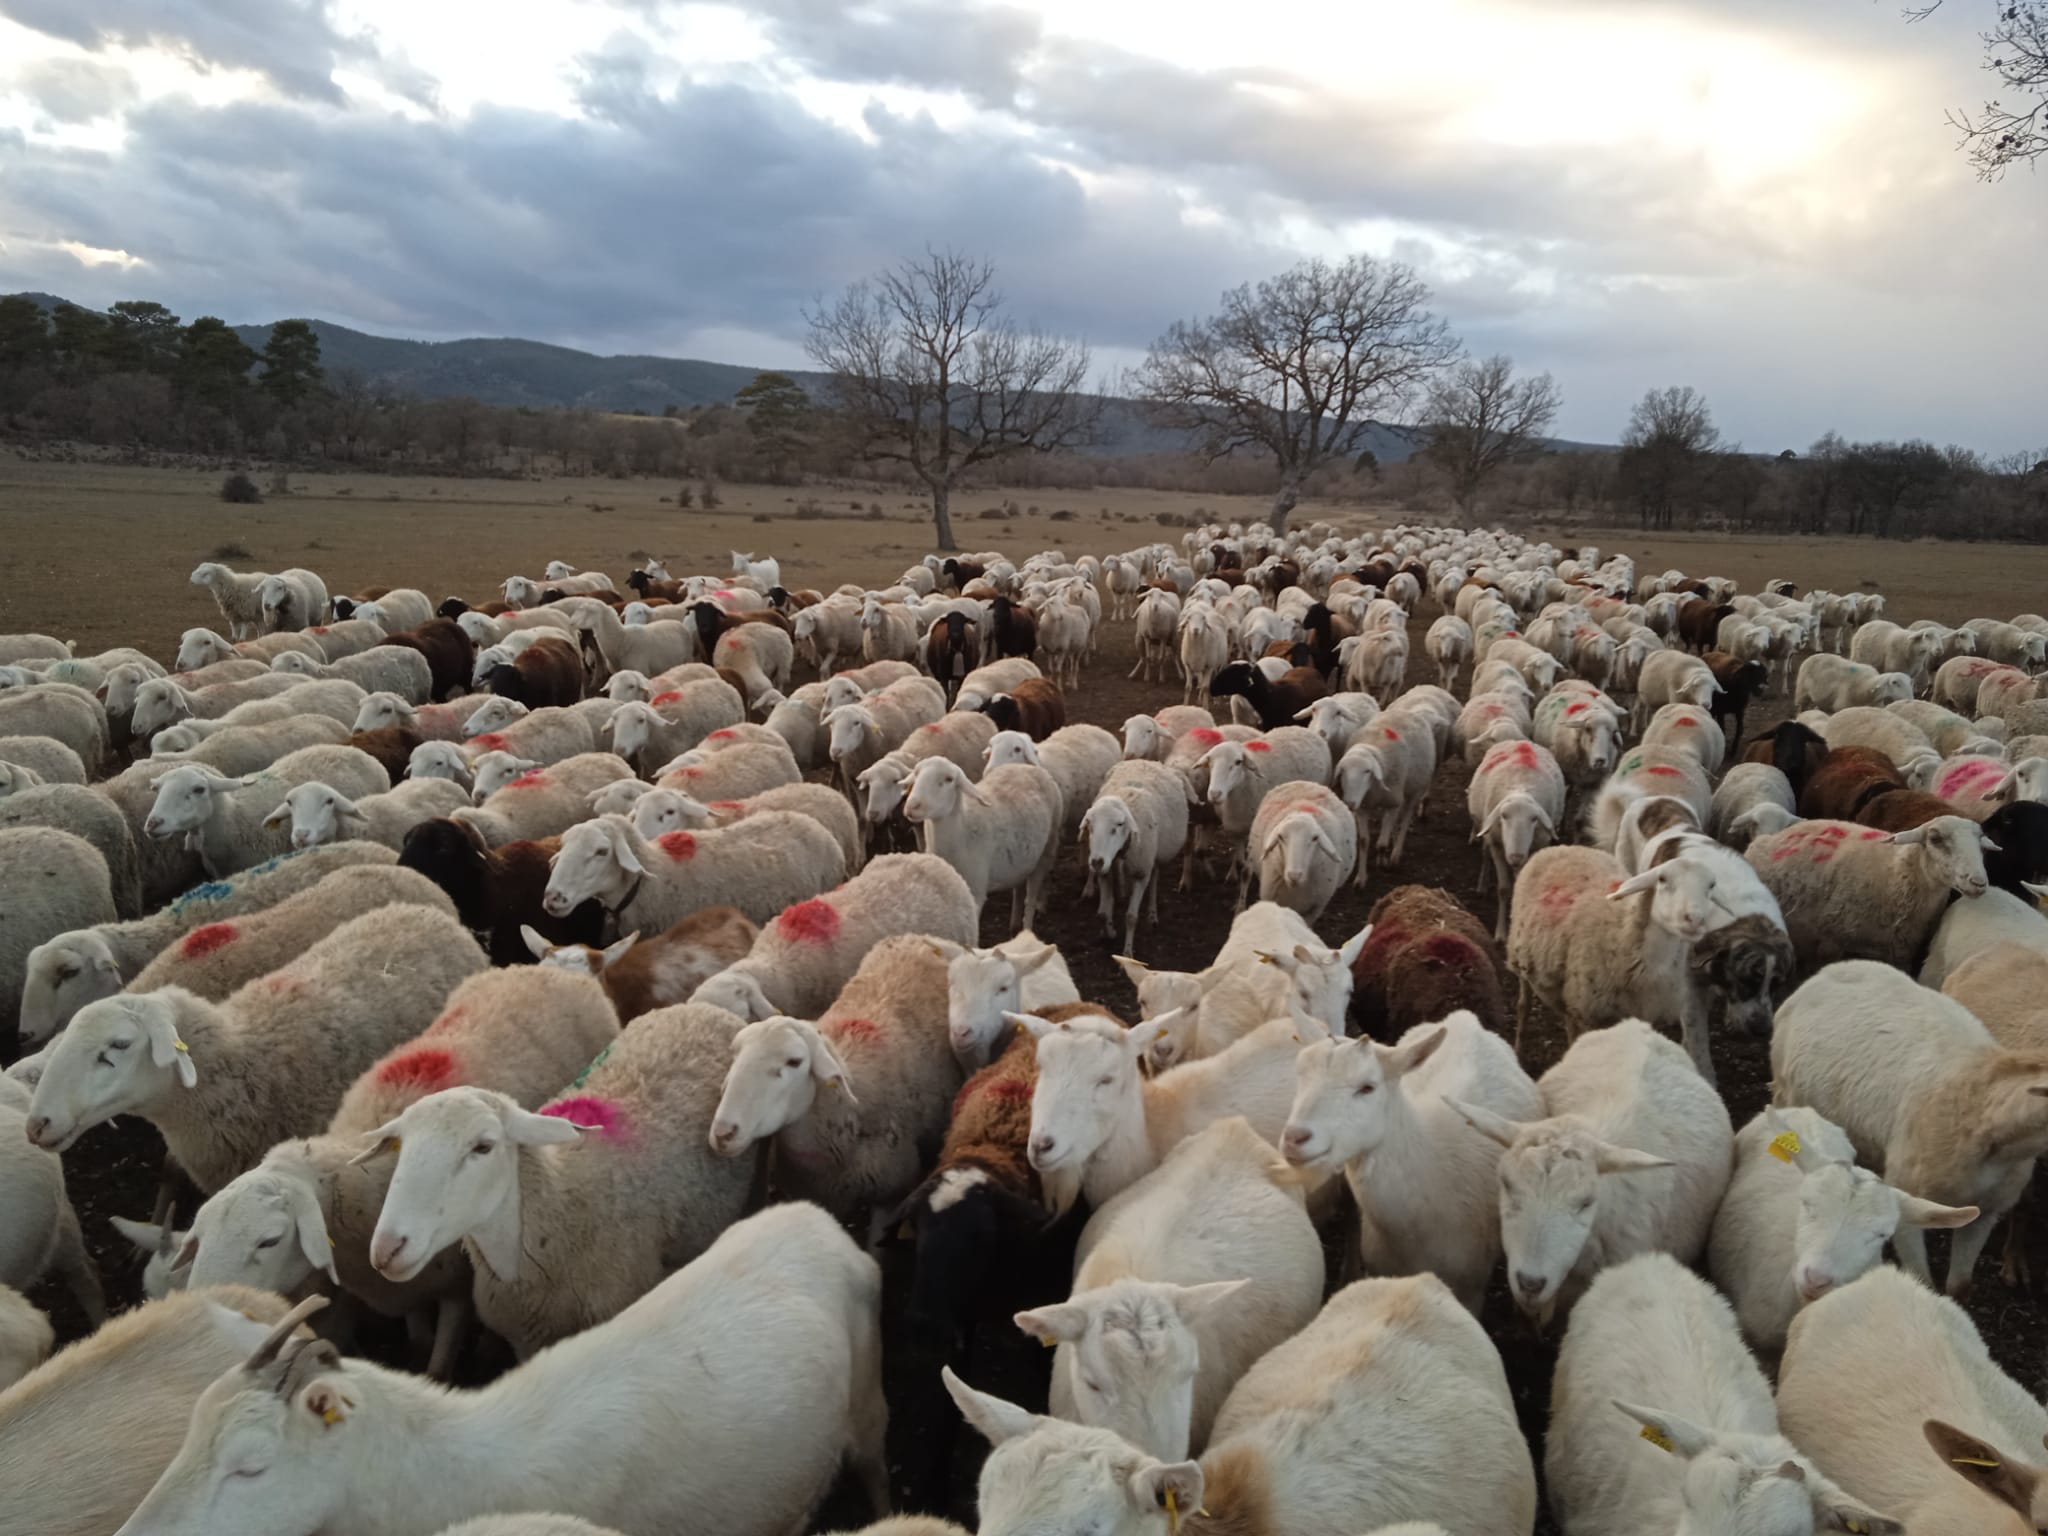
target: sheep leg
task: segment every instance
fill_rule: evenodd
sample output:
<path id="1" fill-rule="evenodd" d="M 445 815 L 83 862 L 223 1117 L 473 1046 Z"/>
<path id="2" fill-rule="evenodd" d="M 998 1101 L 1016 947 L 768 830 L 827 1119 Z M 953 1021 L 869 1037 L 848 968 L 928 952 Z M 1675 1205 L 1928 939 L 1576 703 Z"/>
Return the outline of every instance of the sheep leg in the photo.
<path id="1" fill-rule="evenodd" d="M 1126 913 L 1124 951 L 1128 955 L 1135 955 L 1135 937 L 1140 922 L 1141 910 L 1149 889 L 1154 903 L 1154 922 L 1156 918 L 1157 883 L 1155 875 L 1149 873 L 1132 881 Z"/>
<path id="2" fill-rule="evenodd" d="M 1680 1023 L 1682 1042 L 1700 1075 L 1710 1086 L 1717 1082 L 1712 1058 L 1706 1010 L 1695 1003 L 1684 1010 Z"/>
<path id="3" fill-rule="evenodd" d="M 1518 978 L 1518 988 L 1516 1004 L 1516 1023 L 1514 1043 L 1515 1054 L 1519 1057 L 1523 1038 L 1528 1022 L 1532 998 L 1531 988 L 1525 978 Z"/>
<path id="4" fill-rule="evenodd" d="M 1105 877 L 1098 883 L 1098 915 L 1103 924 L 1106 937 L 1114 940 L 1116 933 L 1114 914 L 1116 889 L 1125 883 L 1123 870 L 1119 867 L 1105 873 Z"/>
<path id="5" fill-rule="evenodd" d="M 84 1244 L 81 1227 L 74 1209 L 66 1199 L 58 1210 L 51 1265 L 95 1328 L 106 1320 L 107 1310 L 100 1277 Z"/>
<path id="6" fill-rule="evenodd" d="M 1997 1219 L 1987 1211 L 1967 1226 L 1955 1232 L 1951 1244 L 1947 1279 L 1945 1288 L 1947 1296 L 1960 1301 L 1967 1297 L 1973 1285 L 1976 1264 L 1989 1239 L 1991 1229 Z"/>
<path id="7" fill-rule="evenodd" d="M 1149 659 L 1148 648 L 1141 642 L 1138 648 L 1138 656 L 1135 664 L 1127 678 L 1139 678 L 1140 674 L 1147 666 Z"/>
<path id="8" fill-rule="evenodd" d="M 1902 1225 L 1894 1233 L 1892 1242 L 1900 1267 L 1932 1288 L 1932 1284 L 1924 1232 L 1921 1228 Z M 1951 1271 L 1955 1272 L 1955 1253 L 1960 1251 L 1963 1234 L 1959 1232 L 1952 1250 Z M 1971 1225 L 1988 1224 L 1981 1215 L 1978 1222 Z"/>
<path id="9" fill-rule="evenodd" d="M 438 1381 L 450 1381 L 467 1329 L 470 1299 L 464 1294 L 441 1297 L 437 1303 L 432 1344 L 427 1371 L 429 1378 Z"/>
<path id="10" fill-rule="evenodd" d="M 1395 829 L 1388 867 L 1399 868 L 1404 855 L 1406 836 L 1419 810 L 1418 806 L 1404 805 L 1395 818 Z"/>
<path id="11" fill-rule="evenodd" d="M 2031 1266 L 2026 1247 L 2029 1234 L 2025 1229 L 2020 1207 L 2015 1207 L 2007 1216 L 2005 1247 L 2001 1267 L 2001 1280 L 2009 1287 L 2032 1289 Z"/>
<path id="12" fill-rule="evenodd" d="M 1357 863 L 1353 887 L 1363 890 L 1367 884 L 1370 870 L 1371 826 L 1368 813 L 1362 807 L 1356 813 L 1357 851 Z"/>

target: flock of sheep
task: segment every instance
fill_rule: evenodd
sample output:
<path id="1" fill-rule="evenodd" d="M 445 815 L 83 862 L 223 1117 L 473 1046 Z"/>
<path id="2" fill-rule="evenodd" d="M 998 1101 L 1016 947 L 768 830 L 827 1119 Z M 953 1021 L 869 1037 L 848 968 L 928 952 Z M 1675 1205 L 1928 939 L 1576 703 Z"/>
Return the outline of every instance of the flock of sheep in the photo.
<path id="1" fill-rule="evenodd" d="M 958 1531 L 891 1509 L 888 1419 L 942 1391 L 990 1446 L 977 1501 L 989 1536 L 1530 1536 L 1539 1486 L 1483 1304 L 1497 1274 L 1526 1325 L 1560 1336 L 1543 1453 L 1548 1506 L 1567 1536 L 2020 1536 L 2048 1522 L 2048 1409 L 2000 1370 L 1960 1306 L 1994 1225 L 2014 1216 L 2048 1136 L 2048 757 L 2048 619 L 1896 626 L 1873 595 L 1759 591 L 1487 532 L 1401 526 L 1364 540 L 1318 525 L 1288 538 L 1231 525 L 1115 557 L 931 558 L 885 589 L 790 590 L 775 561 L 737 553 L 727 576 L 547 571 L 474 606 L 405 588 L 333 596 L 314 572 L 192 574 L 220 611 L 170 659 L 0 635 L 0 1255 L 0 1534 L 16 1536 L 645 1536 L 801 1533 L 847 1469 L 890 1536 Z M 116 1223 L 147 1259 L 143 1306 L 112 1319 L 64 1185 L 63 1154 L 122 1114 L 155 1124 L 169 1153 L 157 1211 Z M 1314 928 L 1338 893 L 1391 866 L 1455 756 L 1492 912 L 1399 884 L 1348 937 Z M 1076 848 L 1139 1020 L 1080 996 L 1065 957 L 1031 929 L 1064 848 Z M 1180 700 L 1107 729 L 1066 719 L 1109 625 Z M 1237 903 L 1228 938 L 1202 970 L 1148 967 L 1164 884 Z M 1737 1129 L 1714 1085 L 1716 1041 L 1769 1035 L 1773 1104 Z M 976 1339 L 1020 1329 L 1052 1350 L 1028 1407 L 975 1386 Z M 950 1439 L 934 1432 L 895 1477 L 919 1508 L 946 1506 Z M 52 1358 L 52 1326 L 19 1292 L 49 1276 L 98 1328 Z M 1535 1079 L 1520 1042 L 1536 1001 L 1564 1021 L 1569 1049 Z M 884 1394 L 884 1304 L 907 1324 L 914 1399 Z M 450 1389 L 483 1329 L 518 1361 L 480 1389 Z M 1790 690 L 1798 716 L 1745 741 L 1744 710 Z M 908 1243 L 906 1295 L 884 1297 L 881 1244 Z M 1437 682 L 1407 688 L 1411 626 L 1423 639 Z M 1943 1295 L 1934 1290 L 1926 1230 L 1951 1229 Z"/>

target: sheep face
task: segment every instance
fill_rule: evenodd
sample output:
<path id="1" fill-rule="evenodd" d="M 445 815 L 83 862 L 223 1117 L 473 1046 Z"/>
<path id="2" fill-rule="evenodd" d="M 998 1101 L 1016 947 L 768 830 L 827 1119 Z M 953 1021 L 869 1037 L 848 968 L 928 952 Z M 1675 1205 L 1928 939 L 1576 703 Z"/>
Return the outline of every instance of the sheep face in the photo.
<path id="1" fill-rule="evenodd" d="M 474 646 L 485 647 L 497 641 L 499 631 L 497 623 L 487 615 L 471 610 L 462 610 L 453 615 L 455 622 Z M 444 612 L 440 616 L 451 616 Z"/>
<path id="2" fill-rule="evenodd" d="M 509 646 L 503 643 L 495 643 L 485 647 L 478 652 L 472 671 L 470 682 L 473 688 L 481 687 L 498 667 L 510 664 L 515 654 Z"/>
<path id="3" fill-rule="evenodd" d="M 820 720 L 826 714 L 850 705 L 856 704 L 866 695 L 858 683 L 851 679 L 842 676 L 833 678 L 826 683 L 820 710 Z"/>
<path id="4" fill-rule="evenodd" d="M 1038 1042 L 1039 1079 L 1033 1098 L 1028 1157 L 1042 1175 L 1078 1169 L 1108 1141 L 1120 1122 L 1142 1117 L 1139 1064 L 1166 1026 L 1166 1020 L 1151 1020 L 1127 1033 L 1105 1018 L 1085 1015 L 1055 1023 L 1028 1014 L 1007 1016 L 1029 1030 Z"/>
<path id="5" fill-rule="evenodd" d="M 632 845 L 634 841 L 627 826 L 617 821 L 592 821 L 579 824 L 567 832 L 555 857 L 543 898 L 543 909 L 552 916 L 565 917 L 584 901 L 595 899 L 608 910 L 616 910 L 629 896 L 645 870 Z"/>
<path id="6" fill-rule="evenodd" d="M 136 737 L 146 737 L 191 715 L 191 706 L 182 689 L 167 679 L 150 679 L 140 685 L 136 691 L 131 719 L 131 730 Z"/>
<path id="7" fill-rule="evenodd" d="M 1123 759 L 1128 760 L 1145 760 L 1156 761 L 1163 757 L 1170 742 L 1168 735 L 1155 719 L 1148 715 L 1134 715 L 1123 722 Z"/>
<path id="8" fill-rule="evenodd" d="M 157 796 L 142 828 L 151 837 L 164 839 L 201 830 L 211 821 L 225 796 L 235 789 L 254 782 L 254 775 L 246 779 L 227 779 L 210 768 L 189 765 L 177 767 L 153 781 Z"/>
<path id="9" fill-rule="evenodd" d="M 282 803 L 265 818 L 264 826 L 279 826 L 290 823 L 292 847 L 305 848 L 338 841 L 367 825 L 367 819 L 348 798 L 324 784 L 311 783 L 296 786 L 287 793 Z"/>
<path id="10" fill-rule="evenodd" d="M 118 1114 L 135 1112 L 178 1084 L 189 1089 L 197 1084 L 197 1071 L 177 1031 L 172 1006 L 162 997 L 146 994 L 105 999 L 82 1008 L 45 1056 L 41 1078 L 36 1084 L 26 1129 L 29 1142 L 54 1152 L 65 1152 L 84 1132 Z"/>
<path id="11" fill-rule="evenodd" d="M 637 835 L 644 841 L 651 841 L 668 832 L 700 828 L 709 824 L 710 812 L 706 806 L 681 791 L 647 787 L 641 784 L 640 792 L 632 798 L 628 807 L 629 818 Z"/>
<path id="12" fill-rule="evenodd" d="M 529 578 L 515 576 L 506 580 L 501 587 L 504 600 L 513 609 L 525 609 L 540 605 L 543 596 L 541 587 Z"/>
<path id="13" fill-rule="evenodd" d="M 889 820 L 905 802 L 909 775 L 907 762 L 893 753 L 860 772 L 857 781 L 863 796 L 863 814 L 867 822 L 878 826 Z"/>
<path id="14" fill-rule="evenodd" d="M 1199 761 L 1198 766 L 1206 766 L 1208 773 L 1207 799 L 1212 806 L 1222 806 L 1236 790 L 1249 784 L 1252 778 L 1246 750 L 1241 743 L 1225 742 L 1209 750 Z"/>
<path id="15" fill-rule="evenodd" d="M 1282 1138 L 1282 1153 L 1290 1164 L 1327 1174 L 1376 1149 L 1385 1137 L 1388 1097 L 1400 1078 L 1430 1058 L 1442 1044 L 1448 1032 L 1441 1026 L 1411 1042 L 1391 1047 L 1366 1040 L 1317 1039 L 1306 1044 L 1296 1059 L 1297 1089 Z"/>
<path id="16" fill-rule="evenodd" d="M 272 659 L 270 666 L 272 672 L 310 676 L 317 675 L 319 664 L 312 657 L 300 652 L 286 652 Z"/>
<path id="17" fill-rule="evenodd" d="M 231 643 L 209 629 L 195 628 L 184 632 L 173 663 L 173 671 L 190 671 L 220 661 L 232 658 L 236 654 Z M 109 704 L 111 708 L 113 701 L 110 695 Z"/>
<path id="18" fill-rule="evenodd" d="M 471 765 L 473 802 L 480 805 L 490 796 L 526 774 L 542 767 L 541 762 L 521 758 L 501 749 L 481 754 Z"/>
<path id="19" fill-rule="evenodd" d="M 1065 1363 L 1074 1396 L 1075 1416 L 1080 1423 L 1108 1430 L 1150 1455 L 1184 1455 L 1190 1438 L 1199 1349 L 1194 1329 L 1198 1319 L 1249 1283 L 1240 1279 L 1190 1287 L 1125 1278 L 1100 1289 L 1079 1293 L 1066 1302 L 1016 1314 L 1018 1327 L 1048 1346 L 1067 1345 L 1071 1353 Z"/>
<path id="20" fill-rule="evenodd" d="M 267 576 L 259 587 L 258 594 L 266 626 L 274 629 L 292 621 L 296 597 L 290 586 L 281 576 Z"/>
<path id="21" fill-rule="evenodd" d="M 22 1045 L 37 1044 L 52 1037 L 88 1004 L 119 993 L 124 984 L 105 941 L 88 931 L 60 936 L 29 951 L 18 1020 Z"/>
<path id="22" fill-rule="evenodd" d="M 1976 824 L 1959 816 L 1943 816 L 1892 837 L 1894 845 L 1922 844 L 1928 877 L 1966 897 L 1981 896 L 1988 887 L 1983 856 L 1987 845 L 1986 836 Z"/>
<path id="23" fill-rule="evenodd" d="M 512 699 L 500 696 L 489 699 L 470 716 L 463 726 L 463 737 L 468 740 L 480 735 L 502 731 L 529 712 L 526 706 Z"/>
<path id="24" fill-rule="evenodd" d="M 1285 817 L 1273 826 L 1261 851 L 1261 859 L 1269 859 L 1277 853 L 1280 861 L 1282 880 L 1288 887 L 1304 886 L 1312 876 L 1319 853 L 1334 861 L 1339 859 L 1338 847 L 1314 815 L 1296 814 Z"/>
<path id="25" fill-rule="evenodd" d="M 201 1207 L 188 1234 L 177 1244 L 173 1268 L 186 1270 L 187 1286 L 239 1284 L 289 1296 L 317 1272 L 333 1276 L 332 1246 L 314 1187 L 307 1177 L 280 1169 L 259 1166 L 234 1180 Z"/>
<path id="26" fill-rule="evenodd" d="M 778 1011 L 754 976 L 728 970 L 709 976 L 690 997 L 691 1001 L 721 1008 L 748 1022 L 765 1021 L 775 1017 Z"/>
<path id="27" fill-rule="evenodd" d="M 1500 848 L 1510 870 L 1519 870 L 1534 852 L 1548 846 L 1554 840 L 1556 830 L 1552 816 L 1532 793 L 1518 790 L 1510 793 L 1494 806 L 1479 830 L 1479 837 L 1493 839 Z"/>
<path id="28" fill-rule="evenodd" d="M 665 723 L 649 704 L 622 704 L 612 715 L 606 726 L 612 736 L 612 752 L 624 759 L 633 761 L 650 746 L 655 731 Z"/>
<path id="29" fill-rule="evenodd" d="M 904 807 L 906 818 L 912 822 L 943 821 L 957 815 L 965 799 L 985 800 L 986 796 L 971 782 L 957 765 L 946 759 L 934 757 L 920 763 L 913 776 Z"/>
<path id="30" fill-rule="evenodd" d="M 1361 808 L 1376 788 L 1393 784 L 1393 779 L 1382 748 L 1366 743 L 1360 743 L 1349 748 L 1336 765 L 1333 787 L 1344 803 L 1355 811 Z"/>
<path id="31" fill-rule="evenodd" d="M 1021 763 L 1042 766 L 1037 748 L 1028 735 L 1020 731 L 999 731 L 991 739 L 984 751 L 985 766 L 990 769 L 1007 765 Z"/>
<path id="32" fill-rule="evenodd" d="M 1610 900 L 1620 901 L 1647 892 L 1651 892 L 1650 922 L 1685 942 L 1694 943 L 1706 935 L 1714 925 L 1716 912 L 1714 901 L 1716 876 L 1711 867 L 1679 857 L 1626 880 L 1607 894 Z"/>
<path id="33" fill-rule="evenodd" d="M 42 777 L 31 769 L 10 763 L 0 762 L 0 799 L 44 783 Z"/>
<path id="34" fill-rule="evenodd" d="M 417 745 L 409 756 L 405 777 L 412 779 L 442 778 L 468 788 L 474 783 L 469 760 L 453 742 L 433 741 Z"/>
<path id="35" fill-rule="evenodd" d="M 828 758 L 836 764 L 859 752 L 869 741 L 880 737 L 881 730 L 871 711 L 859 705 L 850 705 L 831 710 L 820 717 L 828 732 Z"/>
<path id="36" fill-rule="evenodd" d="M 396 693 L 381 691 L 367 695 L 359 710 L 352 727 L 356 732 L 415 725 L 418 717 L 416 708 Z"/>
<path id="37" fill-rule="evenodd" d="M 370 1245 L 370 1261 L 380 1274 L 401 1284 L 417 1277 L 438 1253 L 467 1237 L 474 1240 L 482 1257 L 501 1281 L 515 1279 L 520 1270 L 518 1165 L 519 1147 L 574 1142 L 582 1132 L 566 1118 L 525 1111 L 504 1095 L 473 1088 L 454 1088 L 422 1098 L 368 1137 L 356 1162 L 396 1154 L 385 1199 Z"/>
<path id="38" fill-rule="evenodd" d="M 1320 1022 L 1325 1029 L 1334 1033 L 1342 1030 L 1353 986 L 1352 966 L 1372 931 L 1369 924 L 1336 949 L 1298 942 L 1290 952 L 1260 952 L 1261 961 L 1284 972 L 1290 981 L 1289 1010 Z M 1227 974 L 1224 968 L 1213 966 L 1198 975 L 1205 992 L 1214 988 Z"/>
<path id="39" fill-rule="evenodd" d="M 1084 815 L 1081 831 L 1082 840 L 1087 848 L 1087 861 L 1090 871 L 1099 876 L 1110 870 L 1121 852 L 1129 845 L 1136 831 L 1136 822 L 1132 812 L 1122 800 L 1107 798 L 1095 802 Z"/>
<path id="40" fill-rule="evenodd" d="M 1153 1459 L 1112 1432 L 1035 1415 L 1011 1403 L 968 1387 L 946 1366 L 941 1376 L 963 1415 L 994 1447 L 981 1472 L 979 1488 L 980 1528 L 984 1536 L 1029 1536 L 1048 1531 L 1087 1531 L 1102 1536 L 1138 1536 L 1157 1531 L 1170 1498 L 1179 1511 L 1200 1508 L 1204 1481 L 1201 1465 L 1190 1460 L 1167 1464 Z"/>
<path id="41" fill-rule="evenodd" d="M 1445 1100 L 1479 1130 L 1506 1148 L 1499 1165 L 1499 1211 L 1511 1293 L 1518 1308 L 1541 1327 L 1549 1324 L 1562 1289 L 1577 1262 L 1598 1217 L 1604 1177 L 1629 1176 L 1672 1165 L 1666 1159 L 1612 1144 L 1561 1120 L 1519 1125 L 1472 1104 Z"/>
<path id="42" fill-rule="evenodd" d="M 948 966 L 949 1041 L 956 1059 L 969 1074 L 989 1064 L 1006 1027 L 1006 1015 L 1016 1012 L 1021 1005 L 1022 978 L 1059 954 L 1055 946 L 1048 944 L 1032 955 L 1014 956 L 999 949 L 966 949 L 951 957 Z"/>
<path id="43" fill-rule="evenodd" d="M 812 1023 L 779 1015 L 743 1026 L 732 1038 L 734 1056 L 708 1136 L 712 1151 L 722 1157 L 734 1156 L 808 1115 L 821 1087 L 853 1098 L 845 1065 Z"/>
<path id="44" fill-rule="evenodd" d="M 1793 1262 L 1787 1281 L 1807 1304 L 1865 1274 L 1881 1261 L 1884 1247 L 1901 1226 L 1952 1228 L 1968 1224 L 1979 1214 L 1976 1206 L 1954 1208 L 1915 1198 L 1888 1185 L 1876 1174 L 1843 1162 L 1827 1160 L 1804 1148 L 1796 1157 L 1802 1171 Z"/>
<path id="45" fill-rule="evenodd" d="M 646 703 L 653 695 L 653 689 L 650 681 L 644 673 L 628 669 L 615 672 L 605 685 L 604 696 L 620 703 Z"/>

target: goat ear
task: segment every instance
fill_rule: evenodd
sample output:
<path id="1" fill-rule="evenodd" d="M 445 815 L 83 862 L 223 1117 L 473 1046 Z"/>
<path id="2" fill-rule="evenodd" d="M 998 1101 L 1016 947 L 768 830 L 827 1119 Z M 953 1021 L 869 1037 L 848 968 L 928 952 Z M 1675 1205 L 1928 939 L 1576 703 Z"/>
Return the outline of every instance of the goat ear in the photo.
<path id="1" fill-rule="evenodd" d="M 1384 1073 L 1391 1080 L 1416 1070 L 1429 1060 L 1440 1048 L 1448 1037 L 1448 1028 L 1440 1025 L 1428 1035 L 1412 1043 L 1393 1047 L 1377 1047 Z"/>
<path id="2" fill-rule="evenodd" d="M 1520 1134 L 1523 1126 L 1481 1106 L 1467 1103 L 1446 1094 L 1442 1101 L 1464 1119 L 1476 1130 L 1504 1147 L 1511 1146 Z"/>
<path id="3" fill-rule="evenodd" d="M 1602 1174 L 1624 1174 L 1647 1171 L 1674 1166 L 1672 1161 L 1636 1149 L 1602 1141 L 1595 1144 L 1595 1169 Z"/>
<path id="4" fill-rule="evenodd" d="M 300 1409 L 328 1431 L 343 1425 L 356 1408 L 356 1401 L 345 1390 L 340 1380 L 332 1376 L 323 1376 L 308 1384 L 299 1397 Z"/>
<path id="5" fill-rule="evenodd" d="M 1041 1422 L 1039 1416 L 1003 1399 L 972 1389 L 948 1367 L 942 1367 L 942 1381 L 964 1418 L 993 1445 L 1028 1434 Z"/>
<path id="6" fill-rule="evenodd" d="M 1973 1205 L 1952 1207 L 1925 1200 L 1897 1190 L 1900 1225 L 1921 1228 L 1953 1229 L 1969 1225 L 1979 1216 L 1979 1207 Z"/>
<path id="7" fill-rule="evenodd" d="M 1353 966 L 1373 932 L 1373 924 L 1367 923 L 1348 939 L 1344 943 L 1337 952 L 1338 963 L 1347 970 Z"/>
<path id="8" fill-rule="evenodd" d="M 1659 882 L 1663 865 L 1627 878 L 1607 895 L 1609 900 L 1618 900 L 1653 889 Z"/>
<path id="9" fill-rule="evenodd" d="M 1204 1474 L 1199 1464 L 1191 1460 L 1173 1464 L 1151 1463 L 1131 1474 L 1128 1485 L 1134 1501 L 1146 1515 L 1155 1515 L 1162 1510 L 1167 1511 L 1169 1530 L 1178 1526 L 1183 1512 L 1192 1513 L 1200 1509 L 1204 1490 Z"/>
<path id="10" fill-rule="evenodd" d="M 636 929 L 601 951 L 602 966 L 607 969 L 622 959 L 633 948 L 640 938 L 640 930 Z"/>

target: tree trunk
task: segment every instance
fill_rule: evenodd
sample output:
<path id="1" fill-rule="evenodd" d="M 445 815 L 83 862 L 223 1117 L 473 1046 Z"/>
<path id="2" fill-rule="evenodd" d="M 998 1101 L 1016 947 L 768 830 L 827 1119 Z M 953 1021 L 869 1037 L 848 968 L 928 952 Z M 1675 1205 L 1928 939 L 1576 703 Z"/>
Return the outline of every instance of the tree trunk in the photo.
<path id="1" fill-rule="evenodd" d="M 931 488 L 937 547 L 940 552 L 957 552 L 959 548 L 954 536 L 950 515 L 949 504 L 950 488 L 943 484 L 934 484 Z"/>
<path id="2" fill-rule="evenodd" d="M 1276 534 L 1286 534 L 1291 514 L 1298 501 L 1298 486 L 1291 478 L 1283 481 L 1273 500 L 1266 520 Z"/>

